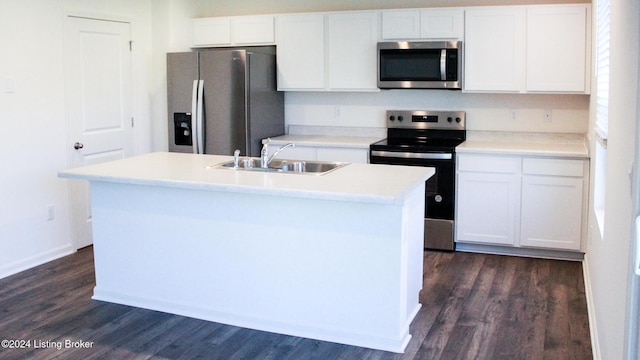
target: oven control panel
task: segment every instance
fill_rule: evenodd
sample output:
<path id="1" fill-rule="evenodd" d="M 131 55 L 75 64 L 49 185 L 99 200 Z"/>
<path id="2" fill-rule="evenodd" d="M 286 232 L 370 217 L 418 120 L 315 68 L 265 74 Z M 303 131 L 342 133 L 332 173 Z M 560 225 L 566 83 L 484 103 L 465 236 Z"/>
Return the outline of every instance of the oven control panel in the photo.
<path id="1" fill-rule="evenodd" d="M 466 114 L 464 111 L 440 111 L 418 110 L 390 110 L 386 112 L 386 118 L 387 128 L 425 129 L 438 129 L 461 130 L 465 130 Z"/>

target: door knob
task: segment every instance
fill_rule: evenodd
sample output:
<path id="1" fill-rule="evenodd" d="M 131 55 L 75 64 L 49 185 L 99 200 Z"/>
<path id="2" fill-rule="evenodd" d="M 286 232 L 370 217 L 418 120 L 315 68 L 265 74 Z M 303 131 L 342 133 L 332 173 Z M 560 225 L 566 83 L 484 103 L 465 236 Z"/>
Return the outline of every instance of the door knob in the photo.
<path id="1" fill-rule="evenodd" d="M 78 150 L 83 148 L 85 146 L 82 143 L 78 142 L 77 141 L 74 145 L 74 149 Z"/>

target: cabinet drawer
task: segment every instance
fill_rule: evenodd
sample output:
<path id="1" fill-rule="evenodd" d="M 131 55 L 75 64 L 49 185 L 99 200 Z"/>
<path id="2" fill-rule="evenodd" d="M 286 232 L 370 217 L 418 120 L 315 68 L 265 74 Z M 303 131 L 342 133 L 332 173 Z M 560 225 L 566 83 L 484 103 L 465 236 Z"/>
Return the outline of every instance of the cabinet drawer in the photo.
<path id="1" fill-rule="evenodd" d="M 532 175 L 570 176 L 577 177 L 582 177 L 584 174 L 584 160 L 553 159 L 534 159 L 536 158 L 529 159 L 525 158 L 523 161 L 523 174 Z"/>
<path id="2" fill-rule="evenodd" d="M 482 172 L 493 173 L 519 173 L 521 169 L 521 162 L 520 158 L 512 157 L 488 156 L 468 155 L 458 155 L 458 171 Z"/>

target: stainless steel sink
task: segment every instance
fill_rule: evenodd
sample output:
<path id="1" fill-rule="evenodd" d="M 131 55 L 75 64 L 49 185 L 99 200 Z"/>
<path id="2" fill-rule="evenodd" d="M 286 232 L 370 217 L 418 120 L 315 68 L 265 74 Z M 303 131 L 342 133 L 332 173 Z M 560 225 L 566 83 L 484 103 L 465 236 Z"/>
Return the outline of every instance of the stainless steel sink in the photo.
<path id="1" fill-rule="evenodd" d="M 272 160 L 267 168 L 262 168 L 260 158 L 241 158 L 236 168 L 234 161 L 230 161 L 211 166 L 208 168 L 217 168 L 237 170 L 271 172 L 302 174 L 322 175 L 350 164 L 343 162 L 304 161 L 292 160 Z"/>

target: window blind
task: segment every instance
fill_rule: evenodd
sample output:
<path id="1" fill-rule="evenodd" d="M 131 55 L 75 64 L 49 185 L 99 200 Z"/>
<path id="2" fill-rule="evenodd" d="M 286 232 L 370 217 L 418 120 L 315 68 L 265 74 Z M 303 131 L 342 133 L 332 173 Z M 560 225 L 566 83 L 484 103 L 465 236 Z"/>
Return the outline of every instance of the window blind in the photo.
<path id="1" fill-rule="evenodd" d="M 608 127 L 609 103 L 609 71 L 610 67 L 609 63 L 610 45 L 610 0 L 598 0 L 597 5 L 597 31 L 596 36 L 597 40 L 596 57 L 596 75 L 597 81 L 596 104 L 596 109 L 595 132 L 600 141 L 606 146 Z"/>

